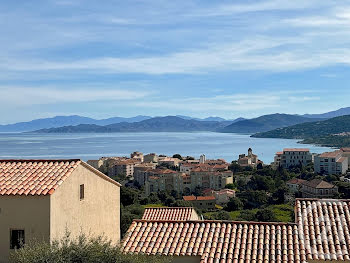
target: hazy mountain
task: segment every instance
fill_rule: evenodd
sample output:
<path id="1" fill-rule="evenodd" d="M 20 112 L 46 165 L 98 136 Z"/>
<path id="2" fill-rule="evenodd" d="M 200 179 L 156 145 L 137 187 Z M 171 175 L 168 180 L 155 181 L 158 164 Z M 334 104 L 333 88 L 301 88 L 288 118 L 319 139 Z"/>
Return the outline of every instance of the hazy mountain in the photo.
<path id="1" fill-rule="evenodd" d="M 316 119 L 308 118 L 300 116 L 295 115 L 281 114 L 272 114 L 270 115 L 265 115 L 257 118 L 239 121 L 227 126 L 220 130 L 221 132 L 232 133 L 254 133 L 272 130 L 277 128 L 290 126 L 296 124 L 318 120 Z"/>
<path id="2" fill-rule="evenodd" d="M 215 131 L 224 127 L 229 123 L 225 122 L 205 121 L 187 120 L 179 117 L 173 116 L 168 116 L 164 117 L 157 117 L 138 122 L 130 123 L 125 122 L 102 126 L 93 124 L 91 125 L 83 124 L 75 126 L 68 126 L 56 128 L 42 129 L 35 132 L 43 133 L 68 133 L 91 132 L 179 132 L 202 131 Z"/>
<path id="3" fill-rule="evenodd" d="M 347 116 L 342 116 L 320 121 L 304 123 L 287 127 L 276 129 L 270 131 L 254 134 L 253 137 L 268 138 L 276 138 L 299 139 L 306 139 L 304 138 L 323 136 L 338 134 L 345 132 L 350 132 L 350 115 L 345 115 Z"/>
<path id="4" fill-rule="evenodd" d="M 346 115 L 350 115 L 350 107 L 345 107 L 347 108 L 342 108 L 338 110 L 333 111 L 321 114 L 308 114 L 302 115 L 302 116 L 310 118 L 332 118 Z"/>
<path id="5" fill-rule="evenodd" d="M 244 120 L 244 118 L 239 117 L 241 118 L 231 119 L 226 119 L 219 117 L 215 116 L 211 116 L 206 118 L 198 118 L 187 116 L 181 115 L 177 115 L 175 116 L 183 119 L 190 120 L 207 121 L 220 121 L 218 122 L 224 121 L 228 121 L 232 123 L 242 120 Z"/>
<path id="6" fill-rule="evenodd" d="M 13 124 L 4 125 L 0 125 L 0 132 L 17 132 L 32 131 L 40 129 L 61 127 L 64 126 L 72 126 L 82 124 L 88 124 L 105 125 L 123 122 L 134 122 L 141 121 L 152 117 L 146 116 L 138 116 L 129 118 L 117 117 L 110 118 L 106 119 L 98 120 L 92 118 L 84 117 L 76 115 L 71 116 L 58 116 L 50 118 L 46 118 L 33 120 L 28 122 L 21 122 Z"/>

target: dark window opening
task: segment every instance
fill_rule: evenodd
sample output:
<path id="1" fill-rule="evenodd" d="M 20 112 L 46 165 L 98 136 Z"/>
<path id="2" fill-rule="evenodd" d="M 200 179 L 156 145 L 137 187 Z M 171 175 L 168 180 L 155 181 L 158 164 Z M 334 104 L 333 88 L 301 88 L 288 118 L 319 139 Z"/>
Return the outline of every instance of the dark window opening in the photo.
<path id="1" fill-rule="evenodd" d="M 10 249 L 19 249 L 23 247 L 25 241 L 25 237 L 24 230 L 10 230 Z"/>
<path id="2" fill-rule="evenodd" d="M 85 184 L 81 184 L 80 187 L 80 200 L 83 200 L 85 196 L 84 185 Z"/>

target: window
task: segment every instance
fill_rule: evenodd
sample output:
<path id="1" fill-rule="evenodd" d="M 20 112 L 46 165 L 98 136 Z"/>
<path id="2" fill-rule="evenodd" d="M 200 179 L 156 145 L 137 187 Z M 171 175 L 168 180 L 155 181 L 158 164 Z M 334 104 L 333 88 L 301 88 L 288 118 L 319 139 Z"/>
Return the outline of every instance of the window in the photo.
<path id="1" fill-rule="evenodd" d="M 18 249 L 22 247 L 23 247 L 25 241 L 25 237 L 24 230 L 15 229 L 11 229 L 10 232 L 10 249 Z"/>
<path id="2" fill-rule="evenodd" d="M 84 190 L 84 184 L 81 184 L 80 187 L 80 200 L 83 200 L 84 198 L 85 193 Z"/>

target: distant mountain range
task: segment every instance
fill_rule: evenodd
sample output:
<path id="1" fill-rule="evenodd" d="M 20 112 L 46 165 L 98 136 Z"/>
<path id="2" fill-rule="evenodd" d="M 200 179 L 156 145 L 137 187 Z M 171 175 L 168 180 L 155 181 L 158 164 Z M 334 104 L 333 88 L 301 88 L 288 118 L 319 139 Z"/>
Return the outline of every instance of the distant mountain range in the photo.
<path id="1" fill-rule="evenodd" d="M 308 114 L 302 115 L 302 116 L 310 118 L 332 118 L 346 115 L 350 115 L 350 107 L 345 107 L 347 108 L 342 108 L 338 110 L 333 111 L 321 114 Z"/>
<path id="2" fill-rule="evenodd" d="M 141 115 L 129 118 L 117 117 L 110 118 L 106 119 L 97 120 L 92 118 L 84 117 L 76 115 L 70 116 L 58 116 L 50 118 L 46 118 L 33 120 L 28 122 L 21 122 L 13 124 L 4 125 L 0 125 L 0 132 L 20 132 L 33 131 L 41 129 L 49 128 L 53 128 L 65 126 L 70 126 L 82 124 L 87 124 L 106 125 L 123 122 L 127 122 L 129 123 L 133 122 L 137 122 L 148 119 L 153 118 L 149 116 L 141 116 Z"/>
<path id="3" fill-rule="evenodd" d="M 140 131 L 188 131 L 201 130 L 216 131 L 230 133 L 254 133 L 263 132 L 293 125 L 325 119 L 350 114 L 350 107 L 326 113 L 320 114 L 291 115 L 289 114 L 274 114 L 266 115 L 251 119 L 238 118 L 229 120 L 219 117 L 196 118 L 182 115 L 172 116 L 177 118 L 175 123 L 180 124 L 180 119 L 190 121 L 186 123 L 182 123 L 183 127 L 175 129 L 174 124 L 167 122 L 170 116 L 166 117 L 137 116 L 128 118 L 122 117 L 116 117 L 100 120 L 76 115 L 68 116 L 58 116 L 50 118 L 38 119 L 27 122 L 22 122 L 5 125 L 0 125 L 0 132 L 22 132 L 39 131 L 54 132 L 51 129 L 58 128 L 55 132 L 84 132 L 101 131 L 106 132 L 106 130 L 121 131 L 136 131 L 137 126 Z M 163 120 L 158 123 L 160 129 L 156 129 L 150 124 L 158 120 Z M 200 124 L 197 122 L 209 122 Z M 148 122 L 143 122 L 147 120 L 151 120 Z"/>
<path id="4" fill-rule="evenodd" d="M 56 128 L 60 127 L 69 126 L 74 126 L 82 124 L 92 124 L 100 126 L 104 126 L 114 124 L 125 122 L 128 123 L 132 123 L 139 122 L 145 120 L 151 119 L 154 117 L 141 115 L 137 116 L 128 118 L 124 117 L 114 117 L 100 120 L 76 115 L 70 116 L 58 116 L 50 118 L 46 118 L 33 120 L 28 122 L 21 122 L 13 124 L 4 125 L 0 125 L 0 132 L 23 132 L 34 131 L 42 129 Z M 203 121 L 229 121 L 219 117 L 210 117 L 202 119 L 198 118 L 194 118 L 186 116 L 177 116 L 183 119 Z M 230 120 L 229 123 L 237 122 L 238 121 L 243 120 L 243 118 L 237 118 L 239 119 Z"/>
<path id="5" fill-rule="evenodd" d="M 232 122 L 228 121 L 223 121 L 219 122 L 215 121 L 200 121 L 191 119 L 189 120 L 174 116 L 168 116 L 164 117 L 157 117 L 145 120 L 139 122 L 129 123 L 124 122 L 101 126 L 93 124 L 82 124 L 75 126 L 67 126 L 56 128 L 42 129 L 35 132 L 42 133 L 74 133 L 99 132 L 103 133 L 112 132 L 179 132 L 202 131 L 215 131 L 226 126 Z"/>
<path id="6" fill-rule="evenodd" d="M 274 138 L 297 139 L 302 139 L 301 143 L 315 144 L 324 146 L 335 147 L 350 147 L 350 115 L 346 115 L 321 121 L 312 122 L 304 123 L 283 128 L 279 128 L 274 130 L 259 133 L 252 135 L 252 137 L 261 138 Z"/>
<path id="7" fill-rule="evenodd" d="M 280 114 L 271 114 L 269 115 L 265 115 L 257 118 L 236 122 L 229 125 L 220 130 L 221 132 L 230 133 L 254 133 L 268 131 L 278 128 L 285 127 L 297 124 L 308 122 L 316 121 L 321 119 L 309 118 L 296 115 Z"/>

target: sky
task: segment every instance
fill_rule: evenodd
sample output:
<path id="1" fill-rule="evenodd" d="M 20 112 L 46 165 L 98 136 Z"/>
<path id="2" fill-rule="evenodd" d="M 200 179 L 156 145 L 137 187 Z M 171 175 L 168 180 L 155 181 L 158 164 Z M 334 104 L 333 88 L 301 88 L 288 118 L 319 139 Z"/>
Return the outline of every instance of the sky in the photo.
<path id="1" fill-rule="evenodd" d="M 234 1 L 194 0 L 130 0 L 126 1 L 54 0 L 2 0 L 0 4 L 0 123 L 4 124 L 59 115 L 79 115 L 97 118 L 143 115 L 155 116 L 186 115 L 197 117 L 219 116 L 230 119 L 240 117 L 253 118 L 264 114 L 279 113 L 303 114 L 308 113 L 321 113 L 350 106 L 349 72 L 350 68 L 350 1 L 291 0 L 238 0 Z"/>

